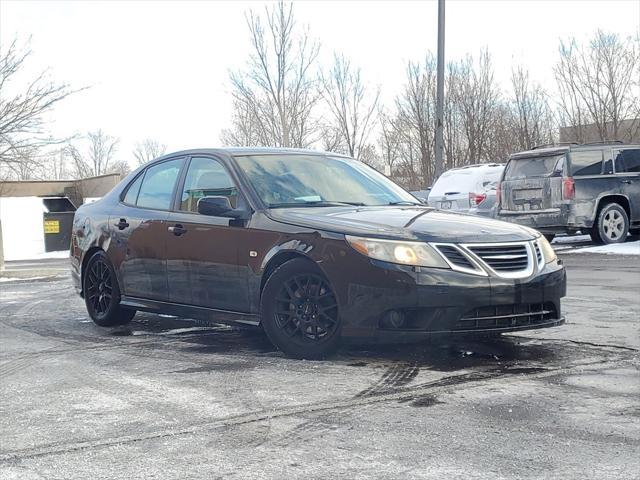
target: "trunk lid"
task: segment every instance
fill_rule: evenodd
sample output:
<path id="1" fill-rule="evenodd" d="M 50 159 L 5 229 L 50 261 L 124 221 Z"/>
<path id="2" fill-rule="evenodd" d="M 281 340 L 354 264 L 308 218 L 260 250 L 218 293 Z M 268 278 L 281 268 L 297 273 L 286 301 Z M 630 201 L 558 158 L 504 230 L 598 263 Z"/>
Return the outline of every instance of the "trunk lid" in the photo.
<path id="1" fill-rule="evenodd" d="M 526 212 L 546 211 L 560 208 L 563 202 L 562 190 L 563 186 L 563 175 L 566 168 L 566 157 L 563 153 L 544 156 L 519 157 L 510 159 L 505 169 L 504 177 L 501 183 L 501 209 L 509 211 Z"/>

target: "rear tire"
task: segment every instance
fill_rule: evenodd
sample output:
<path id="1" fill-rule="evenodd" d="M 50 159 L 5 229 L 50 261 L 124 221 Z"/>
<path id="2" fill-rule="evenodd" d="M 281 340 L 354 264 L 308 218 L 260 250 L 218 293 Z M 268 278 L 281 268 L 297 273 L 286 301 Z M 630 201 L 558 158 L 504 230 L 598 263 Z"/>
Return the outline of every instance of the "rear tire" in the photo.
<path id="1" fill-rule="evenodd" d="M 629 230 L 629 221 L 626 212 L 622 206 L 616 203 L 608 203 L 603 206 L 598 213 L 596 220 L 590 233 L 591 238 L 595 243 L 602 244 L 610 244 L 621 243 L 625 241 Z"/>
<path id="2" fill-rule="evenodd" d="M 111 326 L 128 324 L 136 314 L 136 310 L 124 308 L 120 304 L 120 292 L 115 271 L 105 252 L 99 250 L 88 260 L 83 277 L 83 289 L 86 308 L 91 319 L 99 326 Z"/>
<path id="3" fill-rule="evenodd" d="M 261 323 L 266 334 L 274 345 L 288 356 L 295 358 L 314 359 L 324 358 L 334 352 L 340 345 L 341 324 L 336 297 L 329 282 L 316 265 L 311 261 L 301 258 L 287 261 L 276 269 L 268 279 L 262 292 L 261 307 Z"/>

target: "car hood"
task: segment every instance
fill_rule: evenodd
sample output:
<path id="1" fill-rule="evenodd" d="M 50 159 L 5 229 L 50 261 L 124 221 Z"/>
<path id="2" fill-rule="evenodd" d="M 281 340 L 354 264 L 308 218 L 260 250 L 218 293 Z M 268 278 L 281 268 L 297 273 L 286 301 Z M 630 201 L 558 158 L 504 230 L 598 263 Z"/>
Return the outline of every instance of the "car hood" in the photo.
<path id="1" fill-rule="evenodd" d="M 501 221 L 468 215 L 445 212 L 422 206 L 381 206 L 379 207 L 313 207 L 270 209 L 267 214 L 273 220 L 294 225 L 353 235 L 423 241 L 464 243 L 483 242 L 503 242 L 531 240 L 537 236 L 533 229 Z"/>

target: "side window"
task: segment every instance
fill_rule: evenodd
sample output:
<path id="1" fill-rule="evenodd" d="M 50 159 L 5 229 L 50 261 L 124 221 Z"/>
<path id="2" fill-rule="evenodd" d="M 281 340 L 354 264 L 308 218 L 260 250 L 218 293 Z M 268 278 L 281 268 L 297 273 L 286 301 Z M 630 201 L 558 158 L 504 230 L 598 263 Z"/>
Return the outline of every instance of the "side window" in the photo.
<path id="1" fill-rule="evenodd" d="M 591 175 L 599 175 L 602 171 L 602 159 L 603 161 L 602 151 L 598 150 L 596 151 L 577 151 L 571 152 L 571 172 L 572 176 Z"/>
<path id="2" fill-rule="evenodd" d="M 145 173 L 141 173 L 129 186 L 127 191 L 124 197 L 123 202 L 130 205 L 135 205 L 137 200 L 138 195 L 144 174 Z"/>
<path id="3" fill-rule="evenodd" d="M 146 172 L 138 195 L 137 204 L 138 207 L 155 209 L 170 210 L 172 198 L 173 190 L 183 162 L 182 158 L 161 163 L 148 168 Z"/>
<path id="4" fill-rule="evenodd" d="M 202 157 L 193 157 L 191 161 L 185 180 L 181 198 L 181 203 L 180 210 L 192 212 L 197 212 L 197 203 L 199 199 L 208 196 L 224 196 L 228 198 L 233 208 L 236 208 L 238 200 L 238 191 L 231 178 L 222 164 L 214 159 Z"/>
<path id="5" fill-rule="evenodd" d="M 640 149 L 623 149 L 625 150 L 620 150 L 614 153 L 615 157 L 614 162 L 616 173 L 640 173 Z"/>

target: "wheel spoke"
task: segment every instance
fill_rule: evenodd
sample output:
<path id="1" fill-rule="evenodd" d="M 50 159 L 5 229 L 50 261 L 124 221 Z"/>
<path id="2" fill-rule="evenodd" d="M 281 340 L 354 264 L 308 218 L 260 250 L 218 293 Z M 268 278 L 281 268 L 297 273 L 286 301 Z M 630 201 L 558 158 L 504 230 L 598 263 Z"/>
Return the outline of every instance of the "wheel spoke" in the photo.
<path id="1" fill-rule="evenodd" d="M 288 282 L 285 282 L 284 285 L 285 288 L 287 293 L 289 296 L 290 300 L 292 300 L 296 298 L 295 293 L 291 288 Z"/>

